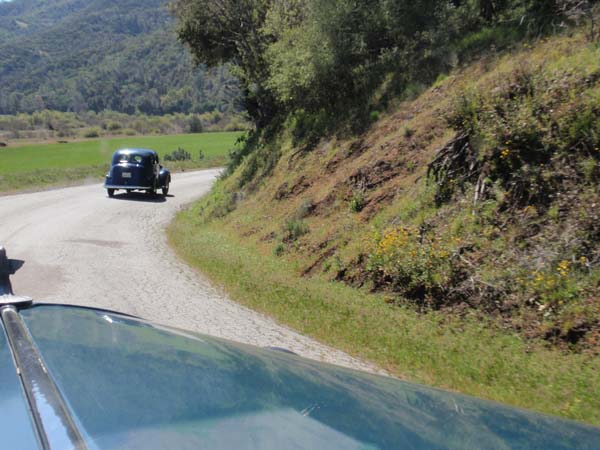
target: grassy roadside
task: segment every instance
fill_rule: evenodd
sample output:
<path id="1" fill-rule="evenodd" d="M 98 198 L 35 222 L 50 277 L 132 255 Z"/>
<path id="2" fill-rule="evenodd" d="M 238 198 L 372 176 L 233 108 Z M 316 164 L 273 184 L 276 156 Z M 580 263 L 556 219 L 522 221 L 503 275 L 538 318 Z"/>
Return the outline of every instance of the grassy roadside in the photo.
<path id="1" fill-rule="evenodd" d="M 445 388 L 542 412 L 600 425 L 600 360 L 588 355 L 568 354 L 524 341 L 512 334 L 490 327 L 479 319 L 456 320 L 435 312 L 420 316 L 410 309 L 388 305 L 378 296 L 318 277 L 308 278 L 299 277 L 297 264 L 274 256 L 251 244 L 222 221 L 203 222 L 200 216 L 201 203 L 179 214 L 168 230 L 170 242 L 180 256 L 226 289 L 233 299 L 247 306 L 267 314 L 301 332 L 356 356 L 372 361 L 394 374 L 405 379 Z"/>
<path id="2" fill-rule="evenodd" d="M 391 107 L 361 136 L 324 138 L 314 149 L 300 154 L 291 129 L 256 145 L 231 176 L 218 183 L 209 196 L 178 216 L 169 231 L 171 243 L 183 258 L 223 286 L 234 299 L 321 341 L 375 363 L 400 377 L 542 412 L 600 425 L 600 376 L 598 304 L 599 221 L 596 206 L 600 200 L 598 96 L 599 48 L 579 32 L 545 39 L 504 54 L 493 55 L 449 74 L 422 94 Z M 441 168 L 438 180 L 429 173 L 432 161 L 450 162 Z M 466 167 L 478 168 L 476 175 L 459 172 Z"/>
<path id="3" fill-rule="evenodd" d="M 180 135 L 150 136 L 89 140 L 62 144 L 38 144 L 0 148 L 0 192 L 6 192 L 74 184 L 88 180 L 99 181 L 107 171 L 110 158 L 115 149 L 126 147 L 148 147 L 156 150 L 161 157 L 180 147 L 191 153 L 192 161 L 168 161 L 164 164 L 172 170 L 207 168 L 222 166 L 226 160 L 229 149 L 233 146 L 240 132 L 224 132 Z M 199 159 L 199 150 L 203 151 L 203 158 Z"/>

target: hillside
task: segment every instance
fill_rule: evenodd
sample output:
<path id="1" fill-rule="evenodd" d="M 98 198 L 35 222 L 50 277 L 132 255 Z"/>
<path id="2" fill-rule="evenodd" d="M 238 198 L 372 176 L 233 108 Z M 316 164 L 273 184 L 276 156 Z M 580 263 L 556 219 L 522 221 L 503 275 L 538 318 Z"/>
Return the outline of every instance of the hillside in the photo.
<path id="1" fill-rule="evenodd" d="M 535 49 L 493 60 L 485 60 L 446 78 L 412 101 L 404 102 L 356 139 L 325 139 L 307 155 L 293 152 L 285 138 L 272 145 L 285 149 L 267 182 L 262 179 L 243 180 L 244 170 L 222 185 L 229 191 L 250 192 L 243 201 L 215 203 L 212 214 L 222 215 L 218 208 L 234 209 L 225 219 L 241 233 L 261 246 L 272 245 L 285 257 L 304 262 L 299 267 L 302 277 L 323 276 L 357 286 L 388 293 L 390 301 L 463 314 L 470 310 L 504 319 L 503 324 L 527 336 L 598 352 L 600 348 L 599 238 L 597 208 L 599 204 L 600 114 L 597 108 L 600 91 L 600 51 L 581 36 L 538 43 Z"/>
<path id="2" fill-rule="evenodd" d="M 308 149 L 297 146 L 293 132 L 283 131 L 243 159 L 232 175 L 221 181 L 210 196 L 179 217 L 171 229 L 171 240 L 183 256 L 225 286 L 237 300 L 336 346 L 375 361 L 400 376 L 551 413 L 599 423 L 597 396 L 600 343 L 600 242 L 598 208 L 600 201 L 600 46 L 589 42 L 588 30 L 516 44 L 510 50 L 488 54 L 441 77 L 430 88 L 391 105 L 367 130 L 354 136 L 327 137 Z"/>
<path id="3" fill-rule="evenodd" d="M 237 110 L 238 87 L 235 81 L 226 68 L 221 67 L 210 70 L 203 68 L 194 69 L 190 56 L 178 42 L 172 29 L 173 25 L 164 0 L 150 0 L 142 2 L 130 0 L 14 0 L 0 3 L 0 114 L 13 114 L 19 112 L 31 112 L 45 109 L 77 112 L 90 110 L 98 112 L 107 109 L 132 114 L 138 111 L 148 114 Z"/>

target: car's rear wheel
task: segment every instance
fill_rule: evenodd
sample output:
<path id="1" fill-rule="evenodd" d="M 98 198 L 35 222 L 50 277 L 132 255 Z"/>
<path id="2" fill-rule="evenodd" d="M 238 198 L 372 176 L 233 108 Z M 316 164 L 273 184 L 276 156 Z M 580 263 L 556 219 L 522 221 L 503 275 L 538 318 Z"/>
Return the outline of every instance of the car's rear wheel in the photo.
<path id="1" fill-rule="evenodd" d="M 163 196 L 167 196 L 167 195 L 169 191 L 169 183 L 166 184 L 166 185 L 162 187 L 162 192 Z"/>
<path id="2" fill-rule="evenodd" d="M 112 198 L 114 195 L 115 189 L 113 189 L 109 188 L 108 190 L 107 188 L 107 192 L 108 196 Z"/>

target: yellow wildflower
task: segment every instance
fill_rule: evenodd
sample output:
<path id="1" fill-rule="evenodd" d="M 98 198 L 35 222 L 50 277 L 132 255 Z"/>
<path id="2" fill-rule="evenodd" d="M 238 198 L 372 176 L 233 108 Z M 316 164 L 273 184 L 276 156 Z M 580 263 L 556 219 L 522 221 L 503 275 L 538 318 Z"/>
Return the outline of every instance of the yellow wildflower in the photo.
<path id="1" fill-rule="evenodd" d="M 565 277 L 567 276 L 570 269 L 570 267 L 571 263 L 567 260 L 563 260 L 558 264 L 557 271 L 560 275 L 561 277 Z"/>

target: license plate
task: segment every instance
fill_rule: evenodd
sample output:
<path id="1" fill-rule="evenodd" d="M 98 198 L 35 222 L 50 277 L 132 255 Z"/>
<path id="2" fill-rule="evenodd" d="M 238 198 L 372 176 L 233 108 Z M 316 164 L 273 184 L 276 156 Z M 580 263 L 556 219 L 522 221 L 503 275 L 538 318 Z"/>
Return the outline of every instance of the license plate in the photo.
<path id="1" fill-rule="evenodd" d="M 122 175 L 123 178 L 131 178 L 131 173 L 129 172 L 123 172 Z"/>

